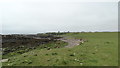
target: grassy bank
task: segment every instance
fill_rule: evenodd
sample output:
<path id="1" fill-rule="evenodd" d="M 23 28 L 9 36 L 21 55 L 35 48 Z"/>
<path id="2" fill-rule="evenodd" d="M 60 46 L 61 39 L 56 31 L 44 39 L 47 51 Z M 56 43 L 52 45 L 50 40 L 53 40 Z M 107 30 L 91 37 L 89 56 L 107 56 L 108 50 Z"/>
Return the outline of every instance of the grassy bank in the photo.
<path id="1" fill-rule="evenodd" d="M 62 36 L 64 36 L 69 38 L 84 39 L 88 40 L 88 42 L 86 42 L 78 46 L 76 46 L 72 48 L 53 48 L 49 50 L 45 48 L 42 48 L 42 49 L 38 47 L 38 48 L 29 52 L 24 53 L 24 54 L 11 57 L 7 58 L 10 59 L 8 62 L 3 63 L 3 66 L 117 66 L 118 64 L 118 33 L 116 32 L 100 32 L 96 33 L 68 33 Z M 58 45 L 62 46 L 67 44 L 64 43 L 60 44 L 52 43 L 48 43 L 50 44 L 45 44 L 44 46 Z"/>

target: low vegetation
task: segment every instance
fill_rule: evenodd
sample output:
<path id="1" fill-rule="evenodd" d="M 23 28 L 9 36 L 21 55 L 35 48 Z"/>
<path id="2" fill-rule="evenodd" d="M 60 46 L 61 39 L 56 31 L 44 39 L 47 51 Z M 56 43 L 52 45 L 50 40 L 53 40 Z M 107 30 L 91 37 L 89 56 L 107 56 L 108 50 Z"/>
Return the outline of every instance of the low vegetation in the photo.
<path id="1" fill-rule="evenodd" d="M 117 66 L 118 64 L 118 33 L 116 32 L 97 32 L 93 33 L 70 33 L 62 34 L 59 36 L 65 37 L 79 39 L 85 39 L 88 41 L 80 45 L 72 47 L 73 48 L 65 48 L 64 46 L 68 45 L 67 44 L 67 43 L 60 41 L 50 42 L 46 44 L 42 44 L 42 45 L 37 47 L 37 48 L 27 52 L 25 52 L 19 55 L 16 55 L 9 57 L 6 58 L 9 59 L 8 62 L 4 62 L 3 65 L 4 66 Z M 15 50 L 15 54 L 19 53 L 16 51 Z M 21 51 L 20 52 L 24 52 L 22 51 Z M 9 53 L 10 54 L 13 52 Z M 9 56 L 8 54 L 7 56 Z"/>

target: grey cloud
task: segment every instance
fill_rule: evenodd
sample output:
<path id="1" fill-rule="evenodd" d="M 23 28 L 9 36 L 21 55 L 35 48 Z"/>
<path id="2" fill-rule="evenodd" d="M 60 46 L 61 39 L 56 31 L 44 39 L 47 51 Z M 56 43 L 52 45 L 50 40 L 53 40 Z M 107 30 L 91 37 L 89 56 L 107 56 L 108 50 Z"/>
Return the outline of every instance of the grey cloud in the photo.
<path id="1" fill-rule="evenodd" d="M 2 13 L 2 17 L 3 29 L 2 29 L 4 34 L 9 33 L 35 33 L 39 32 L 56 31 L 117 31 L 118 27 L 118 22 L 117 18 L 118 13 L 117 8 L 117 3 L 115 2 L 90 2 L 86 3 L 74 2 L 74 0 L 72 4 L 72 2 L 52 2 L 32 1 L 34 2 L 27 1 L 29 2 L 17 2 L 7 3 L 3 5 Z"/>

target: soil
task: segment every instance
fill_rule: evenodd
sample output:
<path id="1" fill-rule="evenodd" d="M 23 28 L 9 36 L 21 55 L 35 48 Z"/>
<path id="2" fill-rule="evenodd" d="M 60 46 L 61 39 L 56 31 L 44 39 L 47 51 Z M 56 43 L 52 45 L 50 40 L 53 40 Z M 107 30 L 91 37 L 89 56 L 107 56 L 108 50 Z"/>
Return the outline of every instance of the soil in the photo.
<path id="1" fill-rule="evenodd" d="M 67 47 L 66 45 L 65 47 L 69 48 L 80 45 L 80 44 L 84 43 L 84 40 L 80 39 L 70 39 L 66 37 L 62 37 L 64 38 L 58 39 L 60 40 L 68 43 Z"/>

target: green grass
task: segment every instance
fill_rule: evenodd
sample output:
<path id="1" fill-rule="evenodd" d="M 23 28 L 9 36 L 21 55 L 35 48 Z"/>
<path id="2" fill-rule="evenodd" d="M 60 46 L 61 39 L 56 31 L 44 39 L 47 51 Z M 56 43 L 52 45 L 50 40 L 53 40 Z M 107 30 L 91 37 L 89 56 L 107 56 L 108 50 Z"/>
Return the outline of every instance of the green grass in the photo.
<path id="1" fill-rule="evenodd" d="M 38 47 L 38 48 L 29 52 L 23 53 L 25 54 L 15 56 L 13 57 L 9 57 L 9 62 L 7 62 L 3 63 L 3 66 L 117 66 L 118 64 L 118 33 L 116 32 L 99 32 L 97 33 L 70 33 L 63 35 L 71 38 L 78 38 L 78 39 L 82 38 L 88 40 L 88 41 L 81 45 L 73 47 L 74 48 L 53 48 L 50 50 L 48 50 L 45 48 L 42 49 Z M 50 43 L 43 46 L 48 46 L 55 45 L 54 43 Z M 64 44 L 64 45 L 66 44 L 62 43 L 61 46 Z M 57 43 L 56 45 L 58 45 Z"/>
<path id="2" fill-rule="evenodd" d="M 40 50 L 41 49 L 45 48 L 46 49 L 52 49 L 58 46 L 60 47 L 58 48 L 61 48 L 67 45 L 68 44 L 62 41 L 52 41 L 46 44 L 43 44 L 36 47 L 36 49 Z M 34 49 L 30 49 L 27 47 L 23 47 L 25 48 L 22 48 L 16 51 L 8 53 L 8 54 L 2 56 L 3 60 L 4 59 L 15 56 L 20 55 L 26 52 L 31 51 Z"/>

